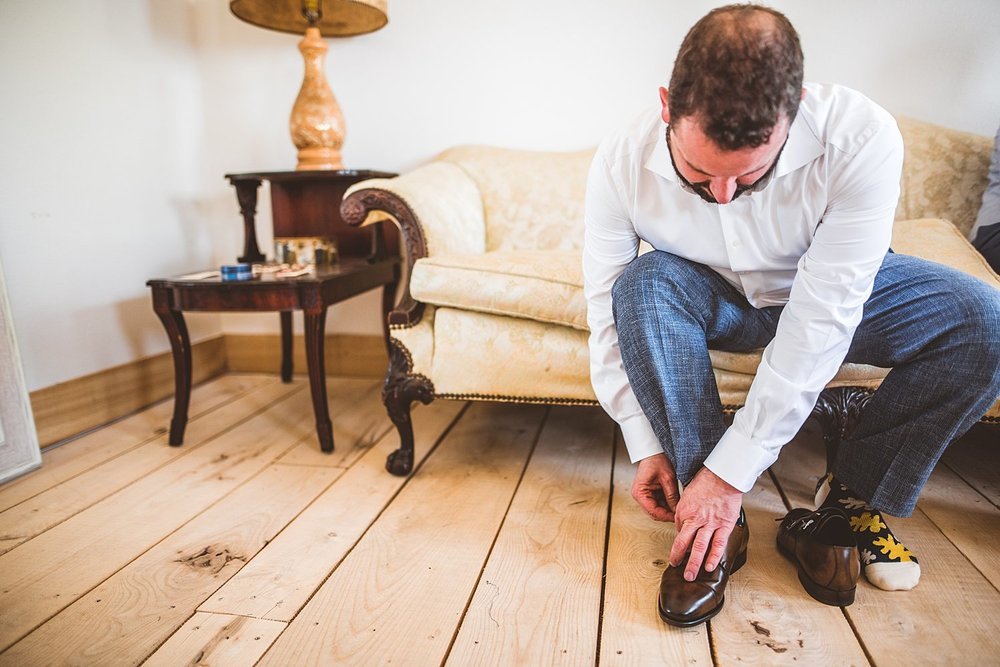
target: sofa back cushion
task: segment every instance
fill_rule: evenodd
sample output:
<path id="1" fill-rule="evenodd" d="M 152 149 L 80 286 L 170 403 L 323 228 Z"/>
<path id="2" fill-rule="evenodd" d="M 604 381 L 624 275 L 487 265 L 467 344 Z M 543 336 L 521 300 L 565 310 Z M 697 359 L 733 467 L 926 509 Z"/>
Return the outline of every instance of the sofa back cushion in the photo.
<path id="1" fill-rule="evenodd" d="M 461 146 L 448 150 L 436 159 L 450 162 L 460 167 L 477 183 L 482 197 L 485 215 L 487 251 L 504 250 L 566 250 L 581 249 L 583 240 L 583 212 L 587 175 L 595 149 L 572 152 L 540 152 L 476 146 Z"/>
<path id="2" fill-rule="evenodd" d="M 458 146 L 443 153 L 436 159 L 454 164 L 470 175 L 480 190 L 485 216 L 487 250 L 569 250 L 582 248 L 584 204 L 587 174 L 595 149 L 570 152 L 531 151 L 481 146 Z M 974 223 L 986 185 L 992 142 L 990 138 L 900 116 L 898 123 L 904 140 L 905 152 L 900 198 L 895 217 L 896 221 L 923 218 L 949 219 L 966 237 Z"/>
<path id="3" fill-rule="evenodd" d="M 896 221 L 923 218 L 939 218 L 951 221 L 964 236 L 968 236 L 979 209 L 987 182 L 988 169 L 992 148 L 992 139 L 907 118 L 897 118 L 898 124 L 904 140 L 904 161 L 900 201 L 896 213 Z"/>

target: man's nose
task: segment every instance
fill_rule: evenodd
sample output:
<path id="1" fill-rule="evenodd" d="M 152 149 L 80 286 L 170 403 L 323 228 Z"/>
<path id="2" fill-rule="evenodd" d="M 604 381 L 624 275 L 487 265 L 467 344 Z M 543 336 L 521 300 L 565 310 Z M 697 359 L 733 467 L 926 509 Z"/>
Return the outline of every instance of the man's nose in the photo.
<path id="1" fill-rule="evenodd" d="M 712 179 L 710 183 L 710 189 L 718 204 L 726 204 L 732 201 L 734 195 L 737 187 L 737 182 L 735 178 L 720 179 Z"/>

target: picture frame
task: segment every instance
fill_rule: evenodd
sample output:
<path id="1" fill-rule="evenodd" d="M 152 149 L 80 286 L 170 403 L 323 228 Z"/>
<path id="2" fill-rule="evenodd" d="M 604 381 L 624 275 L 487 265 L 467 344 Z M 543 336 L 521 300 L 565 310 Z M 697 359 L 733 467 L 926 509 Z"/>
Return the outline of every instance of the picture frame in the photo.
<path id="1" fill-rule="evenodd" d="M 2 264 L 0 264 L 0 370 L 0 424 L 0 485 L 40 466 L 42 461 L 38 438 L 17 345 L 3 274 Z"/>

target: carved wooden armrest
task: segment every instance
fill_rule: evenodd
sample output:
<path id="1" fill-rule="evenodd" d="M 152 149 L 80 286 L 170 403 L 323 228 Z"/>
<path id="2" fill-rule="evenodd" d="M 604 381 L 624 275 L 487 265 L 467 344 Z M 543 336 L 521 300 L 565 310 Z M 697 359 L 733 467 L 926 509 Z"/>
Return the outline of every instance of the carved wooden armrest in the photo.
<path id="1" fill-rule="evenodd" d="M 388 219 L 399 227 L 403 240 L 404 262 L 403 293 L 389 317 L 390 326 L 414 326 L 422 317 L 423 305 L 412 298 L 409 288 L 409 277 L 415 261 L 435 254 L 485 252 L 485 222 L 481 195 L 475 183 L 464 171 L 450 163 L 434 162 L 393 179 L 370 179 L 356 184 L 348 190 L 341 206 L 342 217 L 349 225 L 358 226 Z"/>

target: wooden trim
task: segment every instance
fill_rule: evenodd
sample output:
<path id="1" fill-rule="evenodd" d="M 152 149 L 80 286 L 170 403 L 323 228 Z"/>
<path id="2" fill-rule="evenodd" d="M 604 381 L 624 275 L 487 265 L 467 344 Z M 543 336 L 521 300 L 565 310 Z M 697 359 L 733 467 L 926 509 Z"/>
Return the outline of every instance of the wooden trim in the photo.
<path id="1" fill-rule="evenodd" d="M 127 363 L 31 392 L 30 397 L 40 444 L 44 448 L 71 436 L 115 420 L 174 394 L 173 360 L 170 351 Z M 221 335 L 192 345 L 193 384 L 198 384 L 227 371 L 225 338 Z"/>
<path id="2" fill-rule="evenodd" d="M 383 378 L 389 365 L 383 337 L 375 335 L 329 334 L 325 336 L 324 353 L 326 372 L 328 376 Z M 279 374 L 281 343 L 279 334 L 228 334 L 224 337 L 229 371 L 242 372 L 260 372 Z M 298 334 L 293 337 L 293 355 L 294 373 L 306 374 L 306 365 L 304 335 Z"/>

